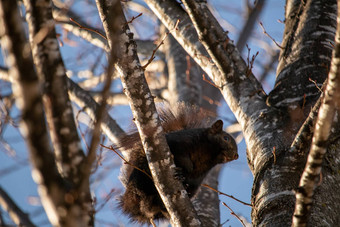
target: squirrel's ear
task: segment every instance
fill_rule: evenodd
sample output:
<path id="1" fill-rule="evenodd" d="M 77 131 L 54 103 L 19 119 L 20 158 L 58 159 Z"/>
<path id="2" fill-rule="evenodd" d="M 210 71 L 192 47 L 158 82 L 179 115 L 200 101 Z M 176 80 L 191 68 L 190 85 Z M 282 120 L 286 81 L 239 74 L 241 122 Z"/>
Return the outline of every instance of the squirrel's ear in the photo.
<path id="1" fill-rule="evenodd" d="M 219 133 L 222 132 L 223 128 L 223 122 L 222 120 L 218 120 L 211 126 L 210 131 L 211 132 L 215 134 L 215 133 Z"/>

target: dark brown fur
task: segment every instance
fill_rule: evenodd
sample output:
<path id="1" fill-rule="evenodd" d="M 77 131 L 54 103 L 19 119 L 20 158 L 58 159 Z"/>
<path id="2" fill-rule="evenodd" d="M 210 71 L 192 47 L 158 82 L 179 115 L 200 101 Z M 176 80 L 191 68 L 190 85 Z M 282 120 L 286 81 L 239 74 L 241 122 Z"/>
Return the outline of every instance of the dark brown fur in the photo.
<path id="1" fill-rule="evenodd" d="M 175 113 L 166 108 L 159 111 L 163 128 L 166 133 L 166 140 L 173 155 L 175 164 L 178 169 L 178 176 L 187 191 L 190 198 L 194 196 L 209 170 L 217 164 L 229 162 L 238 158 L 237 150 L 237 146 L 233 138 L 227 133 L 222 130 L 223 122 L 219 119 L 209 127 L 203 127 L 202 121 L 207 121 L 207 115 L 202 111 L 195 107 L 187 107 L 181 104 Z M 141 223 L 150 223 L 151 220 L 170 218 L 161 199 L 150 177 L 130 165 L 126 167 L 121 180 L 127 189 L 120 199 L 120 206 L 125 214 L 129 215 L 132 220 Z M 122 137 L 118 146 L 122 149 L 129 150 L 130 154 L 129 162 L 151 175 L 145 155 L 139 138 L 139 134 L 135 132 L 126 136 Z"/>

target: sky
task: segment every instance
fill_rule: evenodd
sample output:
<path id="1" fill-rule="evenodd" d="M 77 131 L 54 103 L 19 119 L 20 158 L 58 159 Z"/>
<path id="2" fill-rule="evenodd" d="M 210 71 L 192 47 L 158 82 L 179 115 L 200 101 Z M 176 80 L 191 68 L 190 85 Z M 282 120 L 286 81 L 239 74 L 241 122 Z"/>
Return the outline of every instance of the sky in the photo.
<path id="1" fill-rule="evenodd" d="M 36 184 L 32 181 L 26 146 L 17 127 L 6 126 L 0 134 L 0 184 L 23 210 L 29 213 L 34 223 L 40 226 L 49 226 L 39 201 Z M 118 226 L 137 226 L 127 222 L 118 210 L 115 203 L 117 196 L 122 193 L 122 188 L 117 176 L 119 172 L 120 160 L 111 153 L 103 150 L 104 158 L 101 169 L 108 168 L 104 178 L 99 173 L 92 177 L 93 183 L 92 187 L 97 197 L 102 198 L 109 194 L 114 188 L 113 198 L 102 208 L 97 217 L 100 221 L 97 226 L 110 226 L 106 224 L 115 220 Z M 255 27 L 254 33 L 248 43 L 251 55 L 259 51 L 253 71 L 254 75 L 260 75 L 263 63 L 269 59 L 264 47 L 265 45 L 274 46 L 276 45 L 264 34 L 258 22 L 262 22 L 266 30 L 276 41 L 280 43 L 284 27 L 282 23 L 284 19 L 284 1 L 268 0 L 262 13 Z M 224 166 L 221 174 L 219 190 L 246 202 L 250 203 L 251 190 L 253 177 L 248 167 L 246 157 L 246 146 L 243 139 L 238 145 L 239 159 Z M 242 8 L 245 1 L 233 0 L 218 0 L 211 1 L 216 11 L 214 13 L 222 25 L 224 29 L 229 31 L 229 35 L 232 40 L 237 40 L 239 28 L 243 27 Z M 79 52 L 75 52 L 71 42 L 60 47 L 67 67 L 80 71 L 89 65 L 83 63 L 97 59 L 103 64 L 95 68 L 95 72 L 99 74 L 105 67 L 105 58 L 102 51 L 94 48 L 93 55 L 84 55 L 79 59 Z M 130 126 L 131 115 L 128 107 L 111 108 L 110 114 L 126 129 Z M 235 213 L 243 217 L 250 223 L 250 208 L 221 195 L 220 200 L 226 203 L 233 209 Z M 221 205 L 221 223 L 226 223 L 222 226 L 243 226 L 236 218 L 232 216 L 227 208 Z M 273 70 L 268 78 L 263 84 L 265 91 L 269 92 L 273 87 L 275 79 L 275 70 Z M 85 2 L 74 4 L 74 9 L 81 15 L 86 15 L 90 11 L 87 7 Z M 233 119 L 233 115 L 225 104 L 218 110 L 222 119 Z M 11 88 L 8 83 L 0 81 L 0 95 L 3 96 L 9 93 Z M 136 31 L 141 39 L 151 39 L 153 33 L 142 30 L 140 26 Z M 10 114 L 17 122 L 19 114 L 15 107 Z M 112 86 L 112 90 L 118 90 L 122 87 L 119 82 L 115 82 Z M 81 113 L 80 120 L 86 123 L 88 119 Z M 9 142 L 13 150 L 8 149 L 4 141 Z M 93 17 L 84 17 L 85 20 L 96 21 Z M 4 65 L 4 61 L 1 53 L 0 58 L 0 65 Z M 76 40 L 79 46 L 86 41 Z M 146 19 L 142 17 L 139 22 L 144 24 Z M 80 126 L 85 135 L 86 127 Z M 247 57 L 246 49 L 242 55 Z M 224 122 L 227 127 L 229 122 Z"/>

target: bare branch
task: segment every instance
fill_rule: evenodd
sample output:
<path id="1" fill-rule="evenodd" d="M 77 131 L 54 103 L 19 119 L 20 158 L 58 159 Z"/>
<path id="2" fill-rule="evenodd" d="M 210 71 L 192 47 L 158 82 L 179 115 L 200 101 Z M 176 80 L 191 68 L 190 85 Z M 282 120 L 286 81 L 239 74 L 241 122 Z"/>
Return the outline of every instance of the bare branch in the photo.
<path id="1" fill-rule="evenodd" d="M 200 222 L 182 184 L 174 178 L 174 166 L 166 140 L 161 126 L 153 99 L 145 79 L 143 69 L 140 64 L 137 55 L 135 42 L 133 40 L 133 35 L 129 29 L 128 24 L 125 24 L 121 38 L 125 42 L 121 45 L 122 49 L 121 52 L 126 54 L 119 59 L 117 66 L 117 70 L 121 73 L 121 79 L 124 87 L 124 91 L 129 100 L 132 111 L 141 139 L 146 155 L 155 185 L 160 195 L 171 218 L 171 223 L 175 226 L 186 226 L 199 225 Z M 104 12 L 104 18 L 106 18 L 107 12 Z"/>
<path id="2" fill-rule="evenodd" d="M 0 187 L 0 206 L 2 206 L 9 214 L 14 223 L 18 226 L 25 226 L 30 227 L 34 227 L 36 226 L 32 223 L 27 214 L 22 211 L 1 186 Z"/>
<path id="3" fill-rule="evenodd" d="M 72 18 L 70 18 L 70 22 L 71 21 L 77 25 L 80 29 L 89 30 L 87 31 L 93 32 L 97 34 L 103 38 L 107 40 L 106 36 L 105 36 L 102 34 L 96 29 L 94 29 L 83 26 L 75 20 Z"/>
<path id="4" fill-rule="evenodd" d="M 58 167 L 63 171 L 62 175 L 77 183 L 79 175 L 77 169 L 71 167 L 74 159 L 83 159 L 84 155 L 81 147 L 74 120 L 72 108 L 68 95 L 66 83 L 66 71 L 60 54 L 58 42 L 54 28 L 54 23 L 51 11 L 51 6 L 48 1 L 43 4 L 37 4 L 29 0 L 24 1 L 26 9 L 26 19 L 29 25 L 30 37 L 30 42 L 33 54 L 33 59 L 36 66 L 39 77 L 44 81 L 44 104 L 46 113 L 46 117 L 50 130 L 52 142 L 56 154 Z M 46 33 L 43 37 L 41 32 L 46 30 Z M 36 38 L 41 36 L 38 43 Z"/>
<path id="5" fill-rule="evenodd" d="M 78 15 L 71 11 L 58 8 L 58 7 L 54 6 L 53 9 L 53 16 L 55 19 L 57 23 L 61 24 L 64 29 L 68 31 L 73 33 L 75 35 L 81 37 L 85 40 L 98 47 L 108 51 L 109 50 L 107 42 L 106 37 L 102 35 L 105 32 L 100 29 L 95 28 L 91 26 L 87 23 L 80 19 Z M 73 18 L 74 21 L 76 21 L 78 25 L 70 21 L 70 18 Z M 85 29 L 82 28 L 87 28 Z M 91 31 L 96 31 L 94 32 Z"/>
<path id="6" fill-rule="evenodd" d="M 8 63 L 11 79 L 16 87 L 14 93 L 18 107 L 21 109 L 22 117 L 21 127 L 23 136 L 27 141 L 33 166 L 32 172 L 39 189 L 40 195 L 46 208 L 46 212 L 53 225 L 59 226 L 62 218 L 58 214 L 57 207 L 66 211 L 64 200 L 66 186 L 58 172 L 54 160 L 54 156 L 52 152 L 44 118 L 42 99 L 40 92 L 40 85 L 33 65 L 33 61 L 31 57 L 29 45 L 26 41 L 21 19 L 18 10 L 17 1 L 10 1 L 2 0 L 0 3 L 0 36 L 4 36 L 6 41 L 3 46 L 8 50 L 10 60 Z"/>
<path id="7" fill-rule="evenodd" d="M 231 211 L 231 215 L 235 216 L 240 222 L 241 222 L 242 226 L 246 227 L 246 226 L 241 218 L 225 203 L 223 202 L 221 203 Z"/>
<path id="8" fill-rule="evenodd" d="M 266 1 L 264 0 L 258 0 L 257 2 L 256 0 L 256 5 L 253 7 L 252 8 L 244 25 L 242 29 L 236 44 L 236 46 L 240 53 L 244 48 L 244 47 L 252 32 L 255 24 L 264 7 Z"/>
<path id="9" fill-rule="evenodd" d="M 76 14 L 70 10 L 66 11 L 58 8 L 59 7 L 53 7 L 53 15 L 57 22 L 59 24 L 67 31 L 72 32 L 76 36 L 80 37 L 94 45 L 104 50 L 109 52 L 109 49 L 107 41 L 106 36 L 103 36 L 104 32 L 102 29 L 96 28 L 90 25 L 84 21 Z M 136 40 L 138 53 L 145 55 L 151 55 L 156 46 L 152 40 Z M 154 55 L 164 58 L 164 54 L 158 50 Z M 71 17 L 74 23 L 70 22 Z"/>
<path id="10" fill-rule="evenodd" d="M 107 104 L 111 106 L 124 105 L 128 105 L 129 103 L 126 96 L 123 92 L 110 92 L 109 96 L 107 100 Z M 98 101 L 101 100 L 101 96 L 100 92 L 98 92 L 94 91 L 96 92 L 91 92 L 92 97 L 93 95 L 94 100 Z"/>
<path id="11" fill-rule="evenodd" d="M 267 33 L 264 27 L 262 22 L 259 22 L 260 25 L 262 29 L 264 34 L 268 36 L 266 37 L 268 37 L 275 43 L 278 48 L 283 49 L 283 47 L 279 44 L 278 44 L 274 38 Z"/>
<path id="12" fill-rule="evenodd" d="M 314 191 L 317 186 L 317 180 L 321 173 L 321 167 L 325 153 L 326 153 L 328 145 L 327 141 L 331 131 L 333 121 L 336 114 L 336 110 L 339 110 L 340 104 L 340 29 L 339 18 L 338 21 L 335 39 L 335 50 L 334 48 L 331 64 L 331 68 L 328 76 L 328 80 L 318 115 L 315 127 L 315 130 L 310 151 L 308 157 L 306 165 L 301 177 L 299 185 L 296 194 L 296 202 L 292 226 L 300 227 L 307 226 L 308 218 L 312 203 L 312 199 Z M 338 19 L 340 16 L 340 4 L 338 4 Z"/>
<path id="13" fill-rule="evenodd" d="M 124 164 L 127 164 L 138 170 L 142 172 L 152 180 L 152 177 L 145 171 L 141 169 L 135 165 L 134 165 L 121 155 L 120 156 L 119 152 L 116 151 L 113 146 L 108 147 L 101 144 L 101 146 L 107 149 L 111 150 L 119 156 L 119 158 L 121 158 L 124 162 Z"/>
<path id="14" fill-rule="evenodd" d="M 97 110 L 96 115 L 96 119 L 92 133 L 91 143 L 89 149 L 88 154 L 85 159 L 81 166 L 82 172 L 82 181 L 78 190 L 83 191 L 87 181 L 91 174 L 92 166 L 96 159 L 96 154 L 98 144 L 99 146 L 100 136 L 100 128 L 102 120 L 105 118 L 106 110 L 106 101 L 109 95 L 111 84 L 114 67 L 118 59 L 118 47 L 120 43 L 119 38 L 121 28 L 123 13 L 119 10 L 120 6 L 120 1 L 116 0 L 118 1 L 113 1 L 111 6 L 106 5 L 105 1 L 96 1 L 99 12 L 101 12 L 100 15 L 103 16 L 103 10 L 108 12 L 108 17 L 102 18 L 110 47 L 111 48 L 109 61 L 106 78 L 103 89 L 101 102 Z"/>
<path id="15" fill-rule="evenodd" d="M 134 20 L 143 15 L 143 13 L 138 14 L 137 16 L 133 16 L 130 20 L 125 23 L 129 24 L 132 23 Z"/>
<path id="16" fill-rule="evenodd" d="M 218 190 L 213 188 L 213 187 L 210 186 L 206 184 L 202 184 L 202 186 L 206 187 L 216 192 L 221 195 L 223 195 L 235 200 L 236 201 L 241 203 L 247 206 L 253 207 L 251 204 L 244 202 L 238 199 L 231 195 L 229 195 Z"/>
<path id="17" fill-rule="evenodd" d="M 148 61 L 144 66 L 142 66 L 144 70 L 145 70 L 148 65 L 154 60 L 155 56 L 155 54 L 160 47 L 160 46 L 164 44 L 164 41 L 171 31 L 170 29 L 170 31 L 166 32 L 160 42 L 153 51 L 151 56 Z M 176 30 L 179 22 L 180 22 L 178 19 L 173 29 L 172 30 Z"/>
<path id="18" fill-rule="evenodd" d="M 67 86 L 69 90 L 71 100 L 81 107 L 89 116 L 93 121 L 95 120 L 95 116 L 99 107 L 99 105 L 92 97 L 89 92 L 86 91 L 81 88 L 74 82 L 70 79 L 68 79 L 67 82 Z M 113 119 L 108 115 L 106 115 L 106 119 L 102 122 L 101 126 L 103 131 L 108 138 L 114 143 L 118 141 L 118 137 L 122 135 L 124 132 L 114 119 Z"/>
<path id="19" fill-rule="evenodd" d="M 202 93 L 200 80 L 201 81 L 203 80 L 199 77 L 202 73 L 201 69 L 185 51 L 182 47 L 174 38 L 170 33 L 168 38 L 165 40 L 164 51 L 166 55 L 167 69 L 168 80 L 167 83 L 169 94 L 168 100 L 171 105 L 175 105 L 176 103 L 184 101 L 186 103 L 195 105 L 200 106 L 202 102 Z M 161 27 L 161 32 L 167 30 L 163 24 Z"/>

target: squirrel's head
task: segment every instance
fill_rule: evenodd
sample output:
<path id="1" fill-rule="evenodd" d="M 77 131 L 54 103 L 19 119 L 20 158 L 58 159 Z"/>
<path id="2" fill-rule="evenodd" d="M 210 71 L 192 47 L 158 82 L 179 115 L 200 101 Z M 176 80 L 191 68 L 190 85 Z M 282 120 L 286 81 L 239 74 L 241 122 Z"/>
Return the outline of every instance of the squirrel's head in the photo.
<path id="1" fill-rule="evenodd" d="M 217 120 L 208 130 L 208 138 L 209 140 L 212 144 L 214 148 L 214 152 L 217 152 L 217 163 L 224 163 L 238 159 L 237 146 L 236 142 L 235 141 L 232 136 L 227 133 L 223 131 L 223 123 L 221 120 Z"/>

